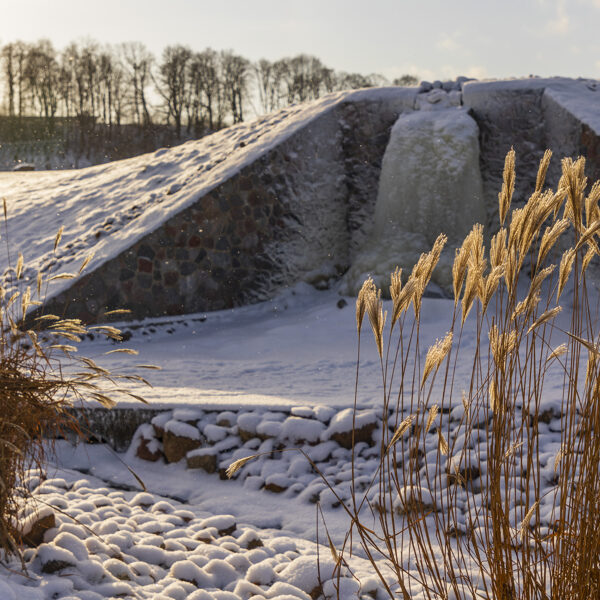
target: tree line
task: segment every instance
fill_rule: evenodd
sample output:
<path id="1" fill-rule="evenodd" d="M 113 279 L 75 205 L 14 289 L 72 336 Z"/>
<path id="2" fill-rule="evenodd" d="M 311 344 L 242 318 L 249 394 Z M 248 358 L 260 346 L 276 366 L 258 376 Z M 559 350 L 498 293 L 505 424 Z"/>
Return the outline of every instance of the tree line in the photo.
<path id="1" fill-rule="evenodd" d="M 0 50 L 0 80 L 2 87 L 0 102 L 7 117 L 34 117 L 43 118 L 52 132 L 58 118 L 74 119 L 81 126 L 90 127 L 101 124 L 110 129 L 133 124 L 143 128 L 157 123 L 173 127 L 178 138 L 184 133 L 196 137 L 216 130 L 226 125 L 243 121 L 248 112 L 256 114 L 268 113 L 290 104 L 314 99 L 332 91 L 390 84 L 382 75 L 337 72 L 326 66 L 316 57 L 304 54 L 274 61 L 262 59 L 254 63 L 230 50 L 216 51 L 210 48 L 197 52 L 184 45 L 167 46 L 158 61 L 143 43 L 132 42 L 109 46 L 95 42 L 72 43 L 59 52 L 48 39 L 31 43 L 16 41 L 3 45 Z M 407 75 L 393 82 L 398 85 L 416 84 L 416 78 Z"/>

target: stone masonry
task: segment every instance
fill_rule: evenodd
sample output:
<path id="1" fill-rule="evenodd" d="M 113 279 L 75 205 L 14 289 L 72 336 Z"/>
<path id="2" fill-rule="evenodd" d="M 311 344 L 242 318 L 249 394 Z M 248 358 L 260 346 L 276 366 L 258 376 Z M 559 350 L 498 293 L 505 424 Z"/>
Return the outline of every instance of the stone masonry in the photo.
<path id="1" fill-rule="evenodd" d="M 47 302 L 45 310 L 94 322 L 101 321 L 105 311 L 121 308 L 131 309 L 131 318 L 192 313 L 228 308 L 266 299 L 282 288 L 303 280 L 322 286 L 348 269 L 374 214 L 380 168 L 390 130 L 400 113 L 421 106 L 416 97 L 422 89 L 398 88 L 377 94 L 356 93 L 335 104 L 220 184 L 117 256 L 74 282 L 70 288 Z M 597 127 L 584 122 L 546 93 L 548 79 L 487 83 L 469 82 L 464 85 L 459 100 L 468 107 L 480 130 L 481 167 L 489 222 L 494 218 L 505 153 L 514 145 L 517 155 L 516 202 L 523 201 L 534 180 L 538 162 L 547 146 L 552 148 L 557 156 L 586 154 L 590 177 L 600 178 L 600 137 Z M 559 160 L 555 160 L 548 183 L 557 183 Z M 600 107 L 600 89 L 596 94 Z"/>

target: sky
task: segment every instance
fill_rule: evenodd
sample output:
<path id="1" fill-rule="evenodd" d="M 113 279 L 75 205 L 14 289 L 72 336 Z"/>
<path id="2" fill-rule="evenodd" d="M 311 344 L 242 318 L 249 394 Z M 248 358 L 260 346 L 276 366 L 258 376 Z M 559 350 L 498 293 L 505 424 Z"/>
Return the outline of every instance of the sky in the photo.
<path id="1" fill-rule="evenodd" d="M 382 74 L 391 79 L 407 73 L 428 80 L 453 78 L 460 75 L 482 78 L 524 77 L 531 75 L 600 78 L 600 0 L 204 0 L 1 0 L 0 44 L 20 39 L 31 42 L 46 37 L 60 50 L 70 42 L 92 38 L 102 44 L 141 40 L 158 58 L 166 45 L 185 44 L 196 50 L 212 47 L 217 50 L 230 49 L 253 61 L 262 58 L 273 60 L 301 53 L 316 55 L 326 65 L 339 71 Z"/>

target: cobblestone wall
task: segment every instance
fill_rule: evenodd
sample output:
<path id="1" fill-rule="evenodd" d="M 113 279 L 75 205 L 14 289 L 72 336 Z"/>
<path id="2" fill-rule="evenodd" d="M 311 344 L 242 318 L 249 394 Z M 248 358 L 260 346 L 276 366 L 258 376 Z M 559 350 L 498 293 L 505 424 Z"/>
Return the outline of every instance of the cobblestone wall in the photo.
<path id="1" fill-rule="evenodd" d="M 390 130 L 400 112 L 418 107 L 417 89 L 342 102 L 320 116 L 195 202 L 112 260 L 75 282 L 71 288 L 48 302 L 46 310 L 82 318 L 88 322 L 101 321 L 104 311 L 129 307 L 133 318 L 201 312 L 228 308 L 269 298 L 284 286 L 292 285 L 301 279 L 322 287 L 347 269 L 370 224 L 376 202 L 379 174 Z M 517 152 L 517 178 L 515 202 L 522 202 L 534 183 L 538 162 L 548 145 L 560 156 L 587 154 L 589 176 L 600 178 L 600 138 L 594 131 L 545 97 L 543 81 L 492 84 L 467 83 L 458 101 L 469 107 L 481 130 L 481 167 L 488 212 L 488 223 L 494 220 L 505 154 L 513 144 Z M 556 161 L 549 182 L 557 178 Z"/>
<path id="2" fill-rule="evenodd" d="M 539 162 L 547 148 L 553 150 L 553 158 L 546 179 L 547 186 L 555 187 L 560 177 L 560 159 L 565 156 L 577 157 L 582 155 L 588 158 L 586 172 L 590 180 L 600 179 L 600 137 L 587 125 L 555 101 L 546 92 L 547 80 L 524 80 L 489 82 L 468 82 L 463 89 L 463 103 L 469 108 L 480 129 L 480 162 L 488 215 L 488 223 L 492 228 L 496 227 L 498 207 L 497 196 L 502 184 L 502 175 L 506 153 L 514 146 L 516 157 L 516 180 L 513 201 L 515 205 L 524 204 L 534 188 Z M 600 91 L 596 91 L 592 102 L 597 102 L 600 108 Z"/>
<path id="3" fill-rule="evenodd" d="M 399 114 L 393 106 L 354 102 L 343 104 L 325 114 L 202 197 L 192 206 L 173 217 L 120 255 L 79 280 L 68 290 L 49 301 L 45 310 L 62 312 L 66 305 L 68 315 L 91 322 L 99 319 L 106 310 L 129 308 L 134 318 L 218 310 L 268 298 L 279 289 L 303 279 L 319 285 L 326 285 L 329 278 L 338 276 L 348 267 L 361 230 L 371 215 L 376 201 L 378 176 L 390 129 Z"/>

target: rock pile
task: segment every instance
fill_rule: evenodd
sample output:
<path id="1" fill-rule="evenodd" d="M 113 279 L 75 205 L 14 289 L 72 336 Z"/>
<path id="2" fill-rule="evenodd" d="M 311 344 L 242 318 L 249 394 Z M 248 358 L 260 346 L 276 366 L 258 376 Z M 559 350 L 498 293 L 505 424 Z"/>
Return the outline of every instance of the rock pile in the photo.
<path id="1" fill-rule="evenodd" d="M 376 595 L 379 585 L 373 577 L 359 583 L 344 573 L 340 581 L 333 577 L 334 562 L 328 555 L 320 557 L 298 546 L 293 539 L 239 524 L 232 515 L 211 515 L 149 493 L 126 492 L 98 486 L 93 481 L 82 479 L 72 482 L 57 478 L 42 481 L 34 474 L 26 483 L 33 495 L 28 507 L 30 514 L 23 518 L 33 521 L 41 506 L 44 514 L 52 516 L 52 525 L 23 553 L 29 575 L 17 576 L 19 565 L 15 562 L 11 588 L 0 586 L 0 596 L 9 600 L 20 598 L 78 598 L 82 600 L 99 600 L 103 598 L 168 598 L 176 600 L 246 600 L 335 598 L 335 586 L 342 585 L 347 598 L 368 600 Z"/>
<path id="2" fill-rule="evenodd" d="M 351 461 L 353 411 L 349 408 L 337 412 L 330 407 L 318 406 L 314 407 L 293 407 L 290 412 L 252 410 L 211 412 L 198 409 L 177 409 L 159 414 L 151 422 L 140 427 L 133 438 L 131 449 L 138 458 L 150 461 L 178 462 L 185 459 L 187 468 L 204 470 L 208 473 L 217 473 L 224 480 L 230 464 L 239 459 L 255 455 L 260 455 L 242 467 L 234 476 L 250 489 L 260 489 L 289 496 L 299 495 L 308 502 L 320 502 L 328 506 L 340 505 L 336 495 L 343 500 L 350 499 Z M 356 413 L 354 435 L 356 463 L 355 467 L 356 483 L 359 489 L 366 489 L 378 463 L 381 422 L 374 410 L 361 410 Z M 328 489 L 319 472 L 329 479 L 335 493 Z M 293 452 L 295 448 L 305 452 Z"/>

